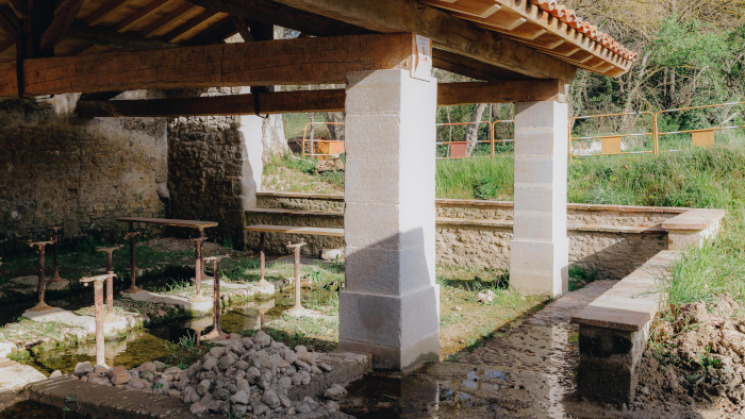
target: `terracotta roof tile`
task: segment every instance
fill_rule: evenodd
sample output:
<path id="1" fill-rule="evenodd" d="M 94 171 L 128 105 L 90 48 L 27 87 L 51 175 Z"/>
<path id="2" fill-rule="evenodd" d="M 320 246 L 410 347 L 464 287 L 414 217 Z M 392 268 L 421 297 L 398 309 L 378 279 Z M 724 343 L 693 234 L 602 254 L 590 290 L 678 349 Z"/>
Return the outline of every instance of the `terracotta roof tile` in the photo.
<path id="1" fill-rule="evenodd" d="M 619 55 L 629 61 L 635 61 L 637 58 L 637 54 L 629 50 L 615 40 L 607 34 L 597 29 L 597 27 L 584 20 L 575 13 L 575 11 L 567 8 L 563 4 L 558 4 L 556 0 L 528 0 L 532 3 L 551 15 L 557 18 L 571 27 L 591 39 L 599 43 L 605 48 Z"/>

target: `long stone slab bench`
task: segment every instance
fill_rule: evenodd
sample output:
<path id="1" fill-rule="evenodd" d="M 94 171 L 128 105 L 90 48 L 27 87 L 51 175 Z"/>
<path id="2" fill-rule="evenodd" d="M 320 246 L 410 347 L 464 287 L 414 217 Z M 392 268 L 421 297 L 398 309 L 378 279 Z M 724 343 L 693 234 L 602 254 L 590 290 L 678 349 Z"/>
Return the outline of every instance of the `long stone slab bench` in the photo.
<path id="1" fill-rule="evenodd" d="M 650 327 L 665 297 L 664 280 L 673 264 L 680 258 L 680 252 L 667 250 L 658 253 L 641 267 L 623 279 L 571 318 L 571 322 L 579 325 L 579 345 L 578 390 L 580 396 L 596 401 L 616 403 L 626 403 L 632 401 L 638 380 L 637 368 L 645 349 Z"/>
<path id="2" fill-rule="evenodd" d="M 680 250 L 695 246 L 702 246 L 704 241 L 717 233 L 725 212 L 717 209 L 693 209 L 684 212 L 662 223 L 661 227 L 668 232 L 668 249 L 660 252 L 572 317 L 571 321 L 579 326 L 579 347 L 578 390 L 581 397 L 603 402 L 626 403 L 632 401 L 638 380 L 637 368 L 646 347 L 650 326 L 663 302 L 666 295 L 664 279 L 669 276 L 671 267 L 681 256 Z"/>

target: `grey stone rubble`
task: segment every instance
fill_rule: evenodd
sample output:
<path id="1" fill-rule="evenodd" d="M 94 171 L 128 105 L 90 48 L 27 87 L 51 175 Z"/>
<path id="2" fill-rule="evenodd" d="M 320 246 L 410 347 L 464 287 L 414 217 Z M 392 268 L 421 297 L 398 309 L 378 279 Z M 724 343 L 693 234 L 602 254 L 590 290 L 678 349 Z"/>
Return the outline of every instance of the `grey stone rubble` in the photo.
<path id="1" fill-rule="evenodd" d="M 89 383 L 133 389 L 179 398 L 190 406 L 190 412 L 196 415 L 218 414 L 236 417 L 256 416 L 271 417 L 299 416 L 303 417 L 342 416 L 336 402 L 346 395 L 345 387 L 334 383 L 323 393 L 324 401 L 305 396 L 302 400 L 291 400 L 292 388 L 309 385 L 314 376 L 332 373 L 332 366 L 322 362 L 316 362 L 316 354 L 307 350 L 304 346 L 297 346 L 293 349 L 280 342 L 273 341 L 264 331 L 250 337 L 229 339 L 225 346 L 216 346 L 200 360 L 184 371 L 174 366 L 169 368 L 161 362 L 147 362 L 134 369 L 128 370 L 122 367 L 109 368 L 100 366 L 92 366 L 89 362 L 79 363 L 70 376 Z"/>

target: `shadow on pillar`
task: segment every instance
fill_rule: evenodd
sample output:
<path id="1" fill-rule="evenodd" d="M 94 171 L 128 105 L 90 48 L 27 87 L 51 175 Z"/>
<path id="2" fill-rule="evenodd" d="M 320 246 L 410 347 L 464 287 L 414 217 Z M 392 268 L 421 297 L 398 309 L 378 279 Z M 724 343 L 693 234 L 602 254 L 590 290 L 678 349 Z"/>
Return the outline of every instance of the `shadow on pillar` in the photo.
<path id="1" fill-rule="evenodd" d="M 440 352 L 439 331 L 439 287 L 435 284 L 434 238 L 427 238 L 421 228 L 405 232 L 361 248 L 346 246 L 345 290 L 340 295 L 340 335 L 339 346 L 341 350 L 373 354 L 373 367 L 380 369 L 400 370 L 409 371 L 426 361 L 438 361 Z"/>

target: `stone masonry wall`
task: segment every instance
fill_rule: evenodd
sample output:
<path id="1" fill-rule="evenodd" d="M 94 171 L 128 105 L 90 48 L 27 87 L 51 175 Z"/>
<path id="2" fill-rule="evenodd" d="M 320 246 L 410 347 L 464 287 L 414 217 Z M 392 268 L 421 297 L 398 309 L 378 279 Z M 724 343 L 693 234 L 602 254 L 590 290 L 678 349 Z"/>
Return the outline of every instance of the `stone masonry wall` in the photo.
<path id="1" fill-rule="evenodd" d="M 667 234 L 654 228 L 681 211 L 637 208 L 631 211 L 622 207 L 607 207 L 577 208 L 570 206 L 568 215 L 570 251 L 569 262 L 597 272 L 602 279 L 621 279 L 658 252 L 667 248 Z M 505 269 L 509 267 L 510 243 L 512 236 L 512 208 L 510 204 L 486 201 L 453 201 L 437 200 L 436 261 L 439 266 L 478 266 L 488 268 Z M 257 196 L 259 208 L 277 208 L 334 213 L 333 215 L 283 215 L 246 212 L 246 224 L 270 224 L 343 228 L 343 196 L 326 197 L 283 194 L 262 193 Z M 284 245 L 289 241 L 304 241 L 309 244 L 304 248 L 304 253 L 318 255 L 324 249 L 343 248 L 345 239 L 337 237 L 268 234 L 266 244 L 270 253 L 288 253 Z M 258 245 L 258 234 L 250 233 L 246 245 L 255 249 Z M 653 231 L 623 231 L 629 227 L 645 227 Z"/>
<path id="2" fill-rule="evenodd" d="M 241 195 L 242 157 L 242 139 L 236 118 L 221 116 L 178 118 L 170 121 L 168 127 L 168 161 L 170 201 L 169 214 L 171 218 L 211 221 L 217 221 L 220 225 L 215 229 L 206 230 L 209 239 L 221 243 L 228 238 L 235 246 L 240 246 L 243 241 L 242 222 L 243 203 Z M 173 235 L 196 234 L 179 229 L 172 232 Z"/>
<path id="3" fill-rule="evenodd" d="M 67 118 L 77 96 L 65 94 L 46 101 L 16 100 L 0 100 L 0 215 L 0 246 L 7 251 L 30 238 L 39 239 L 49 237 L 47 227 L 56 224 L 63 224 L 65 237 L 88 235 L 104 240 L 120 239 L 118 233 L 127 227 L 116 222 L 114 217 L 125 216 L 163 217 L 166 209 L 160 197 L 167 194 L 165 187 L 167 179 L 166 126 L 164 119 L 123 118 L 82 120 Z"/>

